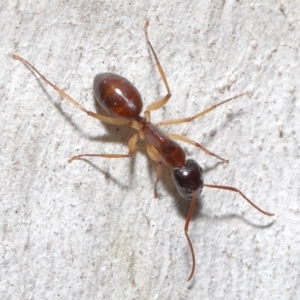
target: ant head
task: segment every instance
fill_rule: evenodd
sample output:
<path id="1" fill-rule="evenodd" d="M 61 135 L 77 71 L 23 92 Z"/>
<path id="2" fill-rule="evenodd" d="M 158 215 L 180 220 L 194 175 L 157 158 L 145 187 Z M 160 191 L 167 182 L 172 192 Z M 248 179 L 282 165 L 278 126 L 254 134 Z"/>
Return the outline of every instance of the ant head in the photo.
<path id="1" fill-rule="evenodd" d="M 203 179 L 203 170 L 197 162 L 191 159 L 187 159 L 184 168 L 175 168 L 173 171 L 173 179 L 176 187 L 181 196 L 182 197 L 187 200 L 192 200 L 192 195 L 193 191 L 196 197 L 199 196 L 202 190 L 204 182 Z"/>

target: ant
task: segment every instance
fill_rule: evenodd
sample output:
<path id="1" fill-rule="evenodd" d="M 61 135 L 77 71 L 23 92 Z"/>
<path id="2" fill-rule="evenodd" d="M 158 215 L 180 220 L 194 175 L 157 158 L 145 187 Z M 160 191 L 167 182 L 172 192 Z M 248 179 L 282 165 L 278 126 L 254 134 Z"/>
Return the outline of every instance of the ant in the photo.
<path id="1" fill-rule="evenodd" d="M 13 54 L 13 58 L 20 61 L 36 73 L 47 83 L 51 86 L 64 98 L 91 117 L 95 118 L 107 123 L 118 125 L 127 125 L 138 131 L 128 141 L 129 154 L 82 154 L 71 157 L 68 162 L 86 157 L 124 158 L 133 156 L 136 150 L 136 144 L 139 139 L 146 139 L 148 143 L 146 150 L 149 157 L 157 163 L 156 180 L 154 186 L 154 195 L 157 199 L 157 185 L 161 176 L 163 163 L 170 166 L 173 170 L 172 176 L 176 187 L 181 197 L 191 202 L 184 228 L 185 234 L 190 248 L 192 259 L 192 266 L 190 274 L 187 281 L 192 279 L 195 269 L 195 255 L 191 240 L 188 234 L 189 224 L 191 220 L 195 205 L 196 200 L 202 191 L 203 187 L 227 190 L 239 193 L 245 200 L 260 212 L 268 216 L 274 216 L 274 214 L 266 212 L 257 206 L 240 191 L 236 188 L 229 186 L 205 184 L 203 177 L 203 170 L 199 164 L 194 160 L 190 159 L 186 159 L 185 154 L 181 146 L 173 140 L 185 142 L 193 145 L 199 148 L 207 154 L 215 157 L 224 163 L 228 163 L 228 159 L 224 159 L 213 153 L 198 143 L 184 136 L 177 134 L 165 134 L 158 128 L 159 126 L 179 124 L 189 122 L 206 114 L 223 104 L 246 95 L 250 96 L 249 92 L 243 93 L 223 101 L 206 109 L 191 117 L 160 122 L 156 124 L 151 123 L 150 112 L 158 109 L 164 106 L 171 97 L 171 93 L 167 79 L 153 47 L 149 40 L 147 28 L 150 22 L 146 21 L 145 28 L 145 32 L 146 40 L 154 57 L 160 76 L 167 91 L 166 95 L 151 103 L 144 112 L 144 116 L 140 116 L 143 106 L 141 95 L 134 85 L 125 78 L 113 73 L 100 73 L 94 78 L 93 89 L 95 97 L 99 104 L 108 114 L 108 116 L 92 112 L 86 109 L 62 90 L 53 84 L 32 65 L 20 56 Z"/>

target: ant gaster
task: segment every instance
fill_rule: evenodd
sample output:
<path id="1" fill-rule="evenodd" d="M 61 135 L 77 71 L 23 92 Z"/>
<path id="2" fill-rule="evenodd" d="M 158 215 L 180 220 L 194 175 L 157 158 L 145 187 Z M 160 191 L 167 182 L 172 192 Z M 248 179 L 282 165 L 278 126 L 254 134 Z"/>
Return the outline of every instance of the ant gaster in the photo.
<path id="1" fill-rule="evenodd" d="M 162 107 L 167 103 L 171 96 L 171 92 L 164 72 L 148 37 L 147 29 L 149 22 L 147 21 L 145 25 L 145 33 L 147 42 L 155 59 L 158 70 L 167 92 L 167 94 L 149 105 L 146 109 L 142 118 L 141 114 L 143 106 L 141 95 L 134 85 L 125 78 L 113 73 L 102 73 L 95 76 L 93 85 L 95 98 L 101 106 L 110 116 L 107 116 L 87 110 L 67 94 L 52 83 L 45 77 L 32 65 L 20 56 L 13 54 L 13 58 L 19 60 L 38 74 L 44 81 L 50 85 L 64 98 L 88 115 L 107 123 L 118 125 L 128 125 L 138 131 L 129 139 L 128 146 L 129 151 L 128 154 L 83 154 L 74 156 L 69 159 L 69 162 L 85 157 L 92 157 L 123 158 L 133 156 L 136 150 L 136 144 L 139 139 L 146 139 L 148 143 L 146 150 L 149 157 L 157 163 L 157 167 L 156 180 L 154 188 L 154 196 L 157 197 L 157 185 L 161 176 L 162 166 L 163 162 L 173 168 L 173 180 L 180 195 L 185 199 L 191 202 L 184 228 L 185 234 L 191 251 L 192 259 L 192 266 L 188 281 L 192 278 L 195 270 L 195 256 L 193 247 L 190 239 L 188 233 L 189 224 L 194 210 L 196 199 L 200 194 L 203 187 L 213 188 L 233 191 L 238 193 L 255 208 L 262 213 L 269 216 L 275 215 L 262 210 L 251 201 L 240 191 L 234 187 L 217 185 L 205 184 L 203 180 L 203 171 L 199 164 L 194 160 L 185 158 L 185 153 L 179 144 L 174 141 L 174 139 L 191 144 L 201 149 L 207 154 L 215 157 L 227 164 L 228 160 L 224 159 L 213 153 L 198 143 L 178 134 L 165 134 L 158 128 L 159 126 L 179 124 L 191 121 L 204 115 L 227 102 L 242 96 L 249 95 L 248 92 L 241 94 L 221 102 L 191 117 L 180 119 L 164 121 L 160 122 L 155 125 L 151 123 L 150 112 L 158 109 Z"/>

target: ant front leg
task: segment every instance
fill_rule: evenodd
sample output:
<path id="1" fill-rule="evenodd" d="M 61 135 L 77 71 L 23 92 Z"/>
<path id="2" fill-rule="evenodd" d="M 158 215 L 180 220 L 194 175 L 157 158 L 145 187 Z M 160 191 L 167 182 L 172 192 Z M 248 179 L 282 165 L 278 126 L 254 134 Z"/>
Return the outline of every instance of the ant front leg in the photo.
<path id="1" fill-rule="evenodd" d="M 136 151 L 136 146 L 138 139 L 142 136 L 141 133 L 136 133 L 129 139 L 128 143 L 128 147 L 129 151 L 128 154 L 82 154 L 71 157 L 68 161 L 68 162 L 72 162 L 72 161 L 77 159 L 81 159 L 84 157 L 97 157 L 116 158 L 123 158 L 132 157 Z"/>
<path id="2" fill-rule="evenodd" d="M 147 28 L 149 24 L 149 22 L 147 19 L 145 26 L 145 33 L 147 42 L 150 48 L 155 59 L 158 70 L 162 80 L 165 86 L 167 91 L 166 95 L 151 103 L 146 109 L 144 113 L 145 119 L 146 117 L 149 122 L 150 120 L 150 111 L 159 109 L 160 108 L 164 106 L 171 97 L 171 93 L 168 82 L 162 67 L 159 61 L 155 51 L 149 40 L 148 35 Z"/>
<path id="3" fill-rule="evenodd" d="M 229 161 L 228 159 L 224 159 L 217 155 L 213 153 L 200 144 L 182 135 L 170 133 L 169 133 L 166 135 L 173 139 L 185 142 L 190 144 L 198 148 L 199 148 L 207 154 L 215 157 L 223 161 L 223 163 L 228 163 Z"/>
<path id="4" fill-rule="evenodd" d="M 157 189 L 157 185 L 160 179 L 162 171 L 162 161 L 160 156 L 158 152 L 153 145 L 149 144 L 148 143 L 146 150 L 149 157 L 153 160 L 158 163 L 157 167 L 156 180 L 154 187 L 154 197 L 157 198 L 158 198 Z"/>

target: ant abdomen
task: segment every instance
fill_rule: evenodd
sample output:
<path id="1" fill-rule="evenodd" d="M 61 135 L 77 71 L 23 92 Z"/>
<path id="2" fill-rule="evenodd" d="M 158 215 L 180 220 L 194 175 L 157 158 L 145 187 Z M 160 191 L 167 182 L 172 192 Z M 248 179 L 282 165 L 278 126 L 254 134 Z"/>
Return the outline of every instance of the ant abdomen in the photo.
<path id="1" fill-rule="evenodd" d="M 173 171 L 173 179 L 176 187 L 182 198 L 188 200 L 192 200 L 194 194 L 195 197 L 199 196 L 203 188 L 204 183 L 203 174 L 203 170 L 199 164 L 195 160 L 187 159 L 184 167 L 180 168 L 175 168 Z"/>
<path id="2" fill-rule="evenodd" d="M 94 94 L 97 100 L 101 107 L 111 115 L 115 117 L 123 118 L 128 119 L 138 119 L 141 112 L 143 108 L 142 98 L 139 92 L 134 85 L 125 78 L 119 75 L 112 73 L 101 73 L 96 75 L 94 79 L 93 90 L 94 88 Z"/>

